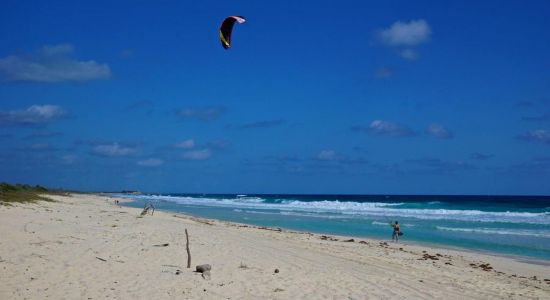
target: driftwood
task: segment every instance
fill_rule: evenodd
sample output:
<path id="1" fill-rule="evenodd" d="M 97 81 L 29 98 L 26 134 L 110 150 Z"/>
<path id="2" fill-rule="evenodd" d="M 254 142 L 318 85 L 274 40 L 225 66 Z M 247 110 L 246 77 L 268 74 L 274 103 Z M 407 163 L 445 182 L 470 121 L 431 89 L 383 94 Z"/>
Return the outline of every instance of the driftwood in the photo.
<path id="1" fill-rule="evenodd" d="M 211 277 L 210 271 L 211 269 L 211 265 L 207 264 L 202 264 L 204 265 L 197 265 L 196 268 L 196 272 L 203 273 L 200 275 L 204 278 L 202 279 L 208 279 L 208 281 Z"/>
<path id="2" fill-rule="evenodd" d="M 197 265 L 196 268 L 196 272 L 202 273 L 208 271 L 212 270 L 211 269 L 211 265 L 207 264 L 202 264 L 204 265 Z"/>
<path id="3" fill-rule="evenodd" d="M 186 240 L 186 244 L 187 258 L 188 256 L 187 263 L 187 268 L 190 268 L 191 266 L 191 257 L 189 245 L 189 238 L 187 229 L 185 229 Z"/>
<path id="4" fill-rule="evenodd" d="M 141 215 L 142 216 L 146 215 L 149 211 L 151 211 L 151 215 L 155 214 L 154 213 L 155 208 L 151 202 L 147 203 L 144 207 L 143 212 L 142 210 Z"/>

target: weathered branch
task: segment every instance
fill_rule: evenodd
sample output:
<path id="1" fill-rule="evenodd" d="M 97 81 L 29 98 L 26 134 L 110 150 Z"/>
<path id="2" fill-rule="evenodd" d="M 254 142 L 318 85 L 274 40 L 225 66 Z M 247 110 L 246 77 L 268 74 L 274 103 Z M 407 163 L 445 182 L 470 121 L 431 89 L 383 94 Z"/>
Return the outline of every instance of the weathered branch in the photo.
<path id="1" fill-rule="evenodd" d="M 187 268 L 190 268 L 191 266 L 191 257 L 189 245 L 189 238 L 187 229 L 185 229 L 186 240 L 186 244 L 187 258 L 188 256 L 187 263 Z"/>

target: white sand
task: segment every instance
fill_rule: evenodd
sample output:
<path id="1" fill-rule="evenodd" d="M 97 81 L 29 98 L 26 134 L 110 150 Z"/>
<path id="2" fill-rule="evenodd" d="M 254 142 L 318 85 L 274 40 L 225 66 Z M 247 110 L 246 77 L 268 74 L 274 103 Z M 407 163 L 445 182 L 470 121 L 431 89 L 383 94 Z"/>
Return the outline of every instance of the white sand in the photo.
<path id="1" fill-rule="evenodd" d="M 159 212 L 138 219 L 139 209 L 116 207 L 108 197 L 86 195 L 74 195 L 70 197 L 53 197 L 59 202 L 40 202 L 36 204 L 20 204 L 10 207 L 0 205 L 0 299 L 267 299 L 550 299 L 550 272 L 550 266 L 517 261 L 511 258 L 401 244 L 381 245 L 381 241 L 358 239 L 353 242 L 343 242 L 344 237 L 334 237 L 340 241 L 322 240 L 320 235 L 285 231 L 275 231 L 217 221 L 209 221 Z M 196 264 L 212 264 L 211 280 L 206 280 L 193 271 Z M 192 258 L 192 269 L 186 269 L 185 228 L 189 230 Z M 470 266 L 488 263 L 495 269 L 486 271 Z M 423 251 L 437 259 L 422 260 Z M 153 246 L 168 243 L 167 247 Z"/>

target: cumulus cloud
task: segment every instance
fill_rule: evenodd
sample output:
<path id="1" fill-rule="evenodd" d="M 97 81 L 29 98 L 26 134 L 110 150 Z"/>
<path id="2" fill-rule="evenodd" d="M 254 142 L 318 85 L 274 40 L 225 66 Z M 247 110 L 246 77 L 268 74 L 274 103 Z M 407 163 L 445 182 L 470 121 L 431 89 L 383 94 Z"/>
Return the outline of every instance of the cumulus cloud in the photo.
<path id="1" fill-rule="evenodd" d="M 547 144 L 550 144 L 550 131 L 543 129 L 537 129 L 524 133 L 523 133 L 517 136 L 517 138 L 522 140 L 529 141 L 539 142 Z"/>
<path id="2" fill-rule="evenodd" d="M 431 33 L 431 29 L 428 23 L 422 19 L 414 20 L 408 22 L 398 21 L 394 23 L 388 28 L 379 31 L 379 37 L 384 44 L 391 46 L 415 46 L 419 44 L 424 43 L 430 40 Z"/>
<path id="3" fill-rule="evenodd" d="M 339 164 L 358 165 L 362 164 L 366 164 L 369 162 L 368 161 L 362 158 L 352 158 L 347 156 L 347 155 L 339 153 L 333 150 L 321 150 L 314 158 L 315 160 L 323 162 L 333 162 Z"/>
<path id="4" fill-rule="evenodd" d="M 176 114 L 179 118 L 187 120 L 212 121 L 217 119 L 226 112 L 226 108 L 222 106 L 212 106 L 214 107 L 196 108 L 185 108 L 176 110 Z"/>
<path id="5" fill-rule="evenodd" d="M 336 152 L 333 150 L 323 150 L 319 152 L 316 157 L 317 160 L 326 161 L 331 161 L 336 159 L 337 157 Z"/>
<path id="6" fill-rule="evenodd" d="M 111 74 L 110 67 L 106 64 L 101 64 L 94 61 L 95 60 L 81 61 L 73 58 L 74 47 L 69 44 L 62 44 L 58 45 L 44 46 L 35 53 L 27 55 L 11 55 L 4 58 L 0 58 L 0 76 L 11 81 L 21 81 L 44 82 L 50 83 L 68 81 L 86 81 L 100 79 L 108 79 Z"/>
<path id="7" fill-rule="evenodd" d="M 431 123 L 428 127 L 425 132 L 429 135 L 433 136 L 440 139 L 452 139 L 454 136 L 453 132 L 447 129 L 441 125 L 436 123 Z"/>
<path id="8" fill-rule="evenodd" d="M 352 127 L 352 130 L 357 131 L 366 132 L 372 135 L 402 137 L 411 136 L 415 135 L 415 132 L 408 128 L 399 124 L 387 121 L 379 120 L 374 120 L 368 127 L 360 126 L 356 126 Z"/>
<path id="9" fill-rule="evenodd" d="M 132 155 L 136 153 L 137 152 L 135 148 L 126 146 L 122 146 L 117 143 L 112 143 L 114 144 L 102 144 L 94 146 L 91 153 L 98 156 L 109 157 L 120 157 Z"/>
<path id="10" fill-rule="evenodd" d="M 57 120 L 67 115 L 66 113 L 61 107 L 53 105 L 33 105 L 23 110 L 0 111 L 0 126 L 4 125 L 7 126 L 38 126 L 45 125 L 52 121 Z"/>
<path id="11" fill-rule="evenodd" d="M 212 153 L 211 152 L 209 149 L 200 149 L 202 150 L 197 150 L 187 151 L 182 154 L 182 158 L 188 160 L 205 160 L 210 158 Z"/>
<path id="12" fill-rule="evenodd" d="M 139 166 L 150 167 L 155 167 L 164 164 L 164 161 L 160 159 L 156 158 L 148 158 L 150 159 L 146 159 L 138 161 L 137 163 Z"/>
<path id="13" fill-rule="evenodd" d="M 413 61 L 419 58 L 418 51 L 414 48 L 421 44 L 430 41 L 432 31 L 427 21 L 420 19 L 418 20 L 413 20 L 408 22 L 400 21 L 395 22 L 388 28 L 382 29 L 378 31 L 378 38 L 383 44 L 396 50 L 399 56 L 406 60 Z"/>
<path id="14" fill-rule="evenodd" d="M 195 147 L 195 141 L 192 139 L 188 139 L 176 144 L 175 146 L 176 148 L 187 149 L 191 149 Z"/>

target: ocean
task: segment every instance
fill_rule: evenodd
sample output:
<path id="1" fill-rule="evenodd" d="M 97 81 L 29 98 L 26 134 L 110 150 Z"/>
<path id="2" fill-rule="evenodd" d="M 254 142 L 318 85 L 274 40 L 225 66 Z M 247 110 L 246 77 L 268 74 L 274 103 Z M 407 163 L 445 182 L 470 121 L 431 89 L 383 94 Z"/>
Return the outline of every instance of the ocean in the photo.
<path id="1" fill-rule="evenodd" d="M 117 194 L 116 196 L 133 199 L 127 206 L 142 207 L 148 202 L 152 202 L 156 209 L 188 214 L 196 216 L 236 222 L 320 233 L 372 238 L 384 240 L 391 240 L 392 229 L 388 223 L 398 221 L 404 234 L 401 239 L 405 242 L 455 248 L 540 259 L 550 260 L 550 197 L 546 196 L 415 196 L 398 195 L 394 196 L 380 195 L 269 195 L 149 194 L 135 195 Z"/>

